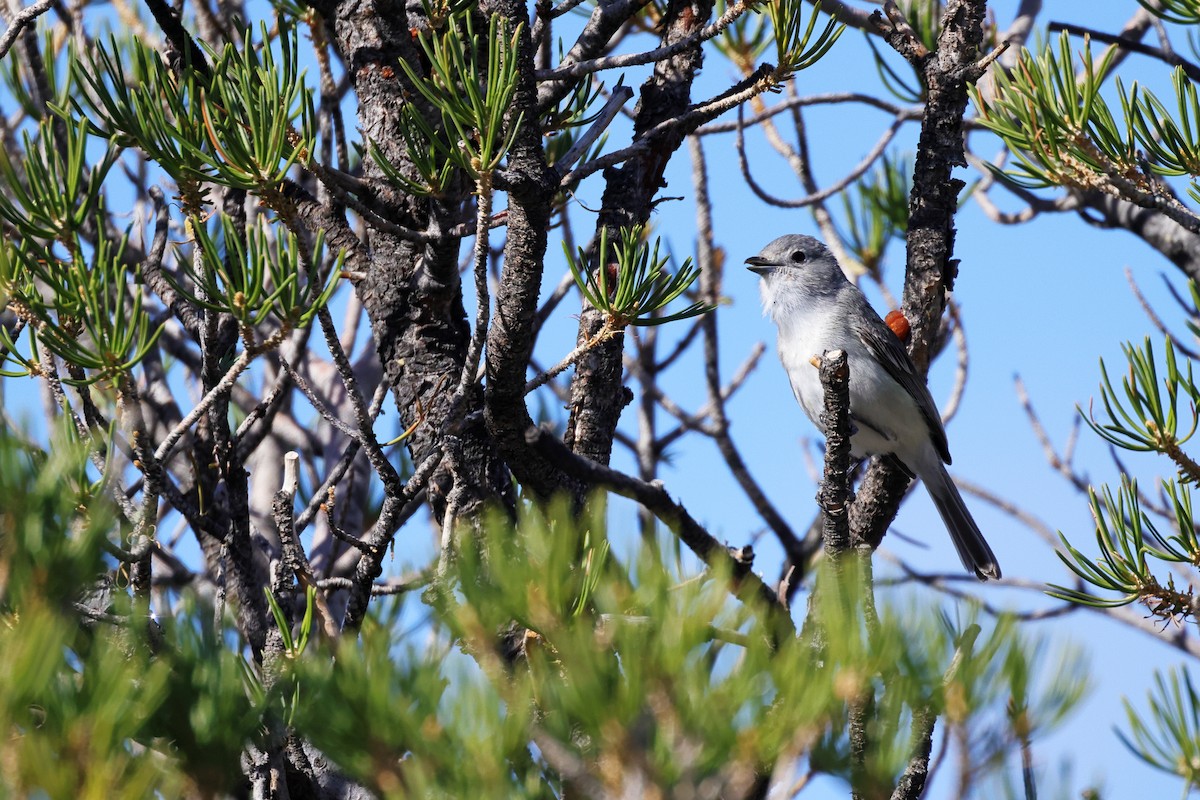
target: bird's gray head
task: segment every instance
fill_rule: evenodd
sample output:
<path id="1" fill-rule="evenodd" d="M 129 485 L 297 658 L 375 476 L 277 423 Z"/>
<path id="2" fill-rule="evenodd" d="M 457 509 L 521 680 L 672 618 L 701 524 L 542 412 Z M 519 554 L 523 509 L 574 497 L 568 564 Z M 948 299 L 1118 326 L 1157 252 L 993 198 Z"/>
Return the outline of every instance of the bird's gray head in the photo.
<path id="1" fill-rule="evenodd" d="M 811 236 L 790 233 L 771 242 L 756 256 L 746 259 L 747 267 L 761 276 L 760 288 L 765 312 L 779 321 L 778 316 L 786 315 L 792 306 L 810 302 L 818 296 L 836 294 L 847 281 L 834 256 L 826 246 Z"/>

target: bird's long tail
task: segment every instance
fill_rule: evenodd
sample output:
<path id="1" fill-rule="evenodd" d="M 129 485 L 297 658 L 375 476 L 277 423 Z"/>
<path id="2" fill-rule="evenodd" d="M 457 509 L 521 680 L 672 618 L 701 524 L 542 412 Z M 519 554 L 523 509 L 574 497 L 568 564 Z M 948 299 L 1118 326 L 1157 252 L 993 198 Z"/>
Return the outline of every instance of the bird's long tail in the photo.
<path id="1" fill-rule="evenodd" d="M 942 464 L 938 461 L 936 468 L 925 470 L 921 476 L 940 515 L 948 530 L 964 566 L 982 580 L 1001 578 L 1001 571 L 995 556 L 967 508 L 958 489 Z"/>

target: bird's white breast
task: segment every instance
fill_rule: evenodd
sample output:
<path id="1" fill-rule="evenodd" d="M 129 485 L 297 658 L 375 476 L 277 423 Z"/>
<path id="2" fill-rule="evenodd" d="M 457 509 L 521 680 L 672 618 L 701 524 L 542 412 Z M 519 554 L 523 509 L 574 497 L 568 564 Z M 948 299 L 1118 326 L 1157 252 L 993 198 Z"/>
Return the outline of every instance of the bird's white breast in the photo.
<path id="1" fill-rule="evenodd" d="M 850 374 L 850 409 L 857 421 L 851 439 L 852 451 L 857 458 L 873 454 L 895 453 L 908 463 L 927 447 L 927 425 L 912 397 L 880 364 L 846 322 L 847 309 L 828 296 L 812 297 L 795 293 L 776 293 L 763 290 L 764 309 L 778 326 L 778 350 L 798 403 L 812 422 L 822 429 L 821 418 L 824 408 L 824 391 L 813 359 L 833 350 L 846 351 Z"/>

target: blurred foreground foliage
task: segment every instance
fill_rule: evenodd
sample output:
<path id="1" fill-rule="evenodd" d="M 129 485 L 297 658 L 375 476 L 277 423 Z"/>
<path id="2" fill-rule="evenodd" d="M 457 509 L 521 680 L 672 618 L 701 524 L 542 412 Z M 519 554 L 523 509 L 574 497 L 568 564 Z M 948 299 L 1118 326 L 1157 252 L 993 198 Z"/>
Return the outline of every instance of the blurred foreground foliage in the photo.
<path id="1" fill-rule="evenodd" d="M 242 759 L 277 736 L 336 767 L 337 773 L 384 797 L 561 797 L 569 784 L 585 787 L 590 797 L 689 785 L 702 796 L 739 796 L 762 779 L 763 764 L 803 776 L 822 773 L 881 789 L 899 781 L 923 726 L 940 716 L 949 730 L 962 732 L 982 762 L 1001 769 L 1011 748 L 1062 719 L 1087 685 L 1083 667 L 1073 654 L 1027 638 L 1010 619 L 980 628 L 972 615 L 956 622 L 905 599 L 864 615 L 870 593 L 853 561 L 818 577 L 819 594 L 801 636 L 777 642 L 759 614 L 731 598 L 728 577 L 665 558 L 655 542 L 619 558 L 608 545 L 603 498 L 595 498 L 577 515 L 567 502 L 524 506 L 515 521 L 495 513 L 427 591 L 380 603 L 360 635 L 332 641 L 300 622 L 295 640 L 310 643 L 256 666 L 230 619 L 190 594 L 163 621 L 97 580 L 111 559 L 103 548 L 115 519 L 89 485 L 83 451 L 64 439 L 47 451 L 33 451 L 8 431 L 0 435 L 0 521 L 0 795 L 78 797 L 217 796 L 245 791 Z M 870 702 L 870 734 L 873 746 L 857 760 L 847 734 L 847 709 Z"/>

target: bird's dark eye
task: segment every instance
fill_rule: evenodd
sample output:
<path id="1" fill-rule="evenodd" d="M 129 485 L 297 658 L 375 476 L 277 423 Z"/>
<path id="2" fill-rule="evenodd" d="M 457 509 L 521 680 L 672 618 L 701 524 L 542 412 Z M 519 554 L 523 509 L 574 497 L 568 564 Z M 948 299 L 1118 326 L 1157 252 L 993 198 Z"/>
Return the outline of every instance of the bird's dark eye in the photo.
<path id="1" fill-rule="evenodd" d="M 801 250 L 793 251 L 790 257 L 793 263 L 803 263 L 807 260 L 807 256 L 805 252 Z"/>

